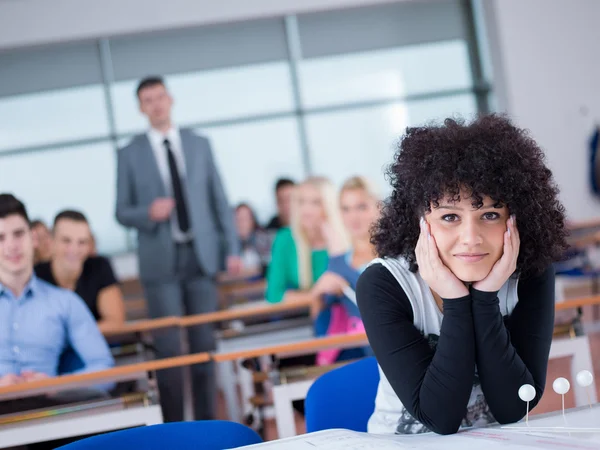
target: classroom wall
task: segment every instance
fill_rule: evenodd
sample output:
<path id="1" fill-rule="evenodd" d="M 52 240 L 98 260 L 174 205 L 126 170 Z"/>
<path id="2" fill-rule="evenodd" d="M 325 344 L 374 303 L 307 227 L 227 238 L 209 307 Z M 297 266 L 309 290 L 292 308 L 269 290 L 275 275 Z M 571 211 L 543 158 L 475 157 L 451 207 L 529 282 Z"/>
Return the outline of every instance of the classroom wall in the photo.
<path id="1" fill-rule="evenodd" d="M 162 0 L 0 0 L 0 49 L 83 39 L 96 39 L 101 37 L 161 30 L 206 24 L 243 20 L 313 11 L 387 3 L 394 0 L 195 0 L 171 0 L 167 2 Z"/>
<path id="2" fill-rule="evenodd" d="M 494 84 L 499 108 L 509 112 L 518 124 L 528 128 L 546 152 L 549 164 L 561 189 L 561 198 L 566 207 L 570 219 L 579 220 L 600 216 L 600 201 L 590 193 L 588 177 L 588 143 L 595 124 L 600 124 L 600 62 L 599 58 L 600 30 L 598 23 L 600 16 L 600 0 L 481 0 L 478 5 L 482 7 L 494 78 Z"/>

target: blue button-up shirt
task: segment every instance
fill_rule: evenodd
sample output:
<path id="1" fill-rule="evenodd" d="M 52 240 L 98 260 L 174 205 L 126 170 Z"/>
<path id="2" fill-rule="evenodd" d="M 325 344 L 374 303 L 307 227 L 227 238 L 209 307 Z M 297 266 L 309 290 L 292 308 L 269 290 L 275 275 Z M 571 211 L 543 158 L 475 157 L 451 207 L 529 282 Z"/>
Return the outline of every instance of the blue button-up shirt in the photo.
<path id="1" fill-rule="evenodd" d="M 51 285 L 33 275 L 20 297 L 16 298 L 9 289 L 0 284 L 0 377 L 9 373 L 18 374 L 24 371 L 33 371 L 43 373 L 49 376 L 56 376 L 60 357 L 65 349 L 71 347 L 83 361 L 84 367 L 72 373 L 81 373 L 101 370 L 113 367 L 114 361 L 107 344 L 99 330 L 91 313 L 81 298 L 73 292 Z"/>

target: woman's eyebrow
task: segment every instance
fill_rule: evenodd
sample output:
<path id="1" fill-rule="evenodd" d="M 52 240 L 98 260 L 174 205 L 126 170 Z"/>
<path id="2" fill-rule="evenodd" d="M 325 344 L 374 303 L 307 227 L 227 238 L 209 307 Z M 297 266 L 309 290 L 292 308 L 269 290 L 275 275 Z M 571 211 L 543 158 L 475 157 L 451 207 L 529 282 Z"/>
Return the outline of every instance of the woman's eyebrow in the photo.
<path id="1" fill-rule="evenodd" d="M 461 211 L 464 209 L 462 208 L 457 206 L 449 205 L 442 205 L 435 208 L 433 209 L 440 209 L 453 210 L 457 210 Z"/>
<path id="2" fill-rule="evenodd" d="M 459 206 L 449 205 L 441 205 L 433 209 L 439 210 L 443 209 L 445 210 L 449 210 L 462 211 L 465 209 Z M 481 210 L 498 209 L 502 207 L 496 203 L 490 203 L 490 204 L 482 206 L 482 207 L 477 209 L 477 210 Z"/>

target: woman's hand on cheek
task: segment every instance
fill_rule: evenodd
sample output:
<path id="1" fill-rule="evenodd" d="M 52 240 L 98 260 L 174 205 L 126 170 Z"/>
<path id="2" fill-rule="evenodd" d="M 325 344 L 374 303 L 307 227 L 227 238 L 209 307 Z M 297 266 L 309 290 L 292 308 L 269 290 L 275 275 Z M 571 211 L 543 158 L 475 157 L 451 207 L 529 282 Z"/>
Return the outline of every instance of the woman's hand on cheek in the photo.
<path id="1" fill-rule="evenodd" d="M 468 295 L 469 291 L 463 282 L 459 280 L 449 268 L 445 266 L 439 256 L 437 245 L 435 239 L 430 232 L 429 225 L 421 218 L 421 232 L 415 250 L 419 273 L 424 280 L 434 292 L 444 299 L 460 298 Z"/>
<path id="2" fill-rule="evenodd" d="M 504 234 L 503 256 L 495 263 L 490 272 L 484 279 L 473 284 L 474 289 L 485 292 L 498 292 L 504 284 L 515 271 L 519 252 L 520 240 L 518 231 L 514 215 L 507 220 L 507 230 Z"/>

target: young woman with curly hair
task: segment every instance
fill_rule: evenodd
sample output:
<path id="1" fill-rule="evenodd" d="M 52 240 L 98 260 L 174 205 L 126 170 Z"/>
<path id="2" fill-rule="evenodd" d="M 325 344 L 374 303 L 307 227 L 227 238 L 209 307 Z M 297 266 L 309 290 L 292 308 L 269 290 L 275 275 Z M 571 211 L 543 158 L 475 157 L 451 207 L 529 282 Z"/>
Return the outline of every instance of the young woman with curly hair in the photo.
<path id="1" fill-rule="evenodd" d="M 557 198 L 558 190 L 544 161 L 543 152 L 524 130 L 517 128 L 506 118 L 490 115 L 465 124 L 449 119 L 441 126 L 428 126 L 408 129 L 388 173 L 393 189 L 372 235 L 379 257 L 362 273 L 357 286 L 358 304 L 370 342 L 379 363 L 381 378 L 374 411 L 368 426 L 369 432 L 405 434 L 429 432 L 451 434 L 462 428 L 483 426 L 493 422 L 510 423 L 520 420 L 526 414 L 526 404 L 518 396 L 518 389 L 526 383 L 535 386 L 536 396 L 529 406 L 534 407 L 543 394 L 554 321 L 554 271 L 552 265 L 565 249 L 564 209 Z"/>

